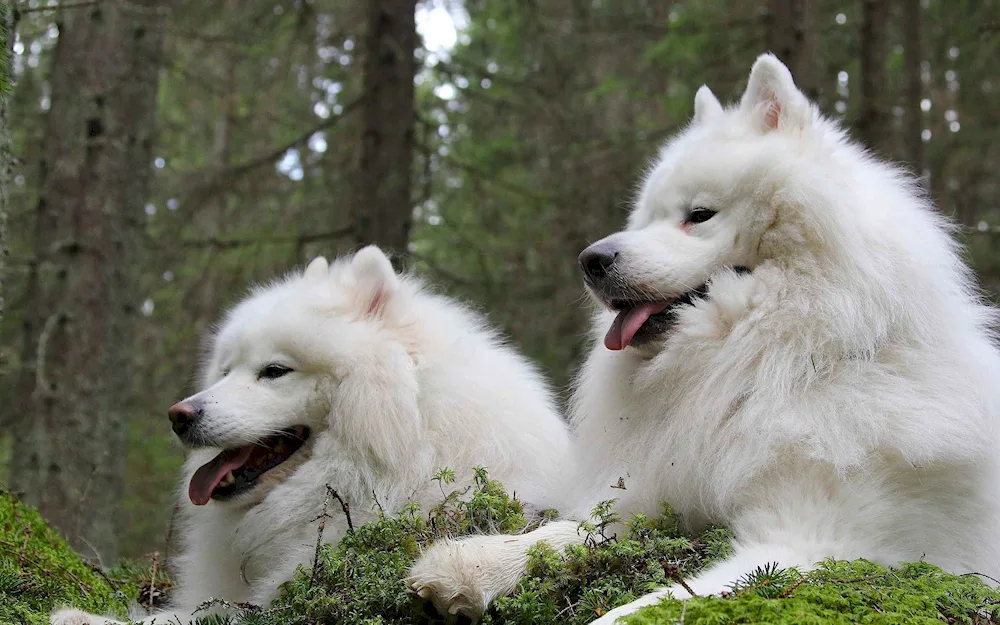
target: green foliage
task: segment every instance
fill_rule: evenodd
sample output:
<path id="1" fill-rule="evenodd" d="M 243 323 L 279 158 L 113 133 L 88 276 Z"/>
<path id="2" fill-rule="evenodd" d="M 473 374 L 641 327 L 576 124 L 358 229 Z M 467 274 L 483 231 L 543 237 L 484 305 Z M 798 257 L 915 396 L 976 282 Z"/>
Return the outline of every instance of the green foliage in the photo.
<path id="1" fill-rule="evenodd" d="M 283 585 L 281 597 L 267 608 L 214 601 L 204 604 L 230 606 L 233 615 L 200 618 L 199 625 L 298 625 L 335 623 L 345 625 L 433 625 L 447 621 L 409 591 L 404 579 L 411 564 L 433 541 L 489 530 L 514 534 L 533 529 L 520 504 L 480 468 L 472 488 L 447 494 L 439 505 L 424 513 L 415 504 L 357 528 L 338 544 L 322 547 L 318 566 L 300 567 L 292 580 Z M 1000 594 L 974 576 L 952 576 L 927 563 L 910 563 L 893 570 L 860 559 L 853 562 L 828 561 L 806 575 L 770 563 L 744 576 L 722 597 L 669 600 L 641 610 L 626 620 L 632 625 L 755 623 L 849 624 L 1000 623 Z M 543 542 L 531 548 L 527 573 L 511 596 L 498 598 L 481 621 L 484 625 L 581 625 L 656 588 L 675 584 L 730 553 L 730 534 L 713 527 L 694 537 L 682 534 L 672 508 L 664 504 L 660 516 L 633 515 L 622 535 L 611 535 L 609 523 L 618 517 L 613 501 L 599 503 L 588 543 L 567 548 L 562 554 Z M 51 607 L 68 603 L 94 612 L 121 611 L 124 596 L 136 597 L 137 585 L 127 583 L 116 590 L 77 557 L 55 533 L 44 525 L 35 511 L 20 505 L 11 495 L 2 492 L 0 510 L 0 622 L 44 624 Z M 149 579 L 149 567 L 130 562 L 108 572 L 108 579 Z M 446 469 L 437 475 L 442 484 L 451 473 Z"/>
<path id="2" fill-rule="evenodd" d="M 424 513 L 414 503 L 395 515 L 381 514 L 376 521 L 358 527 L 337 545 L 323 546 L 317 567 L 300 567 L 292 580 L 283 585 L 283 595 L 269 608 L 211 602 L 204 605 L 228 605 L 235 614 L 227 619 L 202 619 L 201 623 L 224 622 L 234 625 L 292 625 L 314 623 L 335 623 L 351 625 L 444 623 L 444 619 L 410 592 L 404 579 L 410 566 L 425 547 L 437 540 L 484 532 L 519 533 L 535 529 L 537 522 L 528 520 L 520 502 L 508 495 L 501 484 L 489 478 L 485 469 L 477 468 L 472 488 L 446 494 L 442 502 Z M 608 524 L 619 517 L 613 502 L 602 502 L 589 544 L 576 546 L 559 553 L 543 542 L 531 550 L 527 575 L 512 596 L 499 599 L 482 619 L 484 624 L 586 623 L 605 610 L 638 597 L 655 587 L 670 583 L 669 575 L 689 575 L 707 563 L 728 553 L 729 535 L 724 530 L 713 529 L 696 538 L 680 535 L 672 509 L 664 505 L 664 514 L 654 520 L 638 514 L 631 519 L 627 537 L 610 536 Z M 453 481 L 453 473 L 445 468 L 434 478 L 443 483 Z M 541 518 L 552 518 L 554 513 L 548 510 Z"/>
<path id="3" fill-rule="evenodd" d="M 118 582 L 114 571 L 105 577 L 83 561 L 67 544 L 65 540 L 45 524 L 36 510 L 20 503 L 10 492 L 0 489 L 0 623 L 16 623 L 28 625 L 47 625 L 49 611 L 54 607 L 68 605 L 96 613 L 123 613 L 127 597 L 137 596 L 139 588 L 127 581 Z"/>
<path id="4" fill-rule="evenodd" d="M 898 569 L 888 569 L 864 560 L 850 562 L 829 561 L 803 578 L 793 571 L 783 571 L 772 566 L 748 576 L 743 586 L 728 598 L 695 598 L 684 601 L 670 600 L 641 610 L 626 620 L 629 625 L 656 625 L 682 622 L 688 625 L 732 623 L 813 624 L 833 625 L 863 623 L 874 625 L 906 624 L 911 625 L 950 623 L 986 624 L 1000 622 L 1000 594 L 975 577 L 950 575 L 931 565 L 923 563 L 907 564 Z"/>
<path id="5" fill-rule="evenodd" d="M 488 623 L 525 625 L 539 623 L 587 624 L 610 609 L 633 600 L 658 587 L 671 584 L 677 579 L 689 576 L 729 552 L 729 533 L 723 530 L 712 529 L 695 538 L 678 533 L 676 518 L 668 506 L 664 506 L 664 514 L 654 520 L 638 514 L 633 517 L 624 536 L 606 536 L 600 532 L 605 520 L 618 515 L 605 501 L 599 507 L 604 514 L 594 526 L 598 533 L 592 534 L 586 545 L 572 546 L 560 554 L 544 543 L 536 546 L 531 550 L 527 576 L 521 581 L 515 594 L 497 600 L 483 621 Z"/>
<path id="6" fill-rule="evenodd" d="M 794 584 L 802 580 L 802 575 L 794 568 L 781 569 L 775 561 L 761 566 L 738 579 L 731 587 L 731 592 L 738 596 L 753 594 L 767 599 L 778 598 Z"/>
<path id="7" fill-rule="evenodd" d="M 357 528 L 337 545 L 326 545 L 321 549 L 319 564 L 313 568 L 300 567 L 293 579 L 284 585 L 284 596 L 264 611 L 242 610 L 238 620 L 245 625 L 271 625 L 322 622 L 356 624 L 429 622 L 432 617 L 408 590 L 403 577 L 422 549 L 435 540 L 485 532 L 518 533 L 531 528 L 520 502 L 508 496 L 501 483 L 489 479 L 486 469 L 476 468 L 473 488 L 469 492 L 453 491 L 424 515 L 416 504 L 411 504 L 395 515 L 381 514 L 377 520 Z M 454 472 L 445 468 L 434 478 L 443 484 L 454 482 Z"/>

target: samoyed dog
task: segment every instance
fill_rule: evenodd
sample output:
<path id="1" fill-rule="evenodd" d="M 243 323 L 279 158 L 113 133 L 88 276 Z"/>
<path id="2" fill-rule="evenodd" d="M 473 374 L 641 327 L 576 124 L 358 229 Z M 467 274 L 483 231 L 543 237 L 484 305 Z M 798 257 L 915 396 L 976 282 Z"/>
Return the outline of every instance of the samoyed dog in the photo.
<path id="1" fill-rule="evenodd" d="M 355 525 L 374 519 L 376 503 L 391 512 L 414 500 L 433 505 L 441 499 L 432 475 L 445 465 L 471 481 L 473 467 L 483 465 L 530 506 L 549 507 L 548 494 L 555 491 L 553 467 L 569 462 L 569 436 L 549 389 L 529 362 L 499 340 L 483 319 L 454 302 L 426 291 L 416 279 L 398 275 L 379 248 L 369 247 L 330 265 L 319 257 L 302 273 L 255 291 L 231 311 L 212 341 L 200 391 L 169 409 L 173 430 L 192 452 L 184 468 L 182 553 L 176 562 L 177 582 L 172 609 L 145 618 L 145 622 L 189 623 L 197 606 L 211 597 L 266 606 L 299 564 L 312 564 L 318 523 L 329 484 L 349 506 Z M 339 505 L 331 500 L 323 540 L 333 544 L 345 534 L 348 525 Z M 57 625 L 103 624 L 107 619 L 65 609 L 50 618 Z"/>
<path id="2" fill-rule="evenodd" d="M 586 519 L 594 502 L 618 497 L 621 512 L 657 515 L 659 500 L 669 501 L 691 531 L 716 522 L 735 533 L 734 555 L 687 582 L 696 595 L 718 594 L 746 573 L 771 562 L 805 571 L 824 559 L 867 558 L 886 565 L 923 559 L 956 573 L 979 573 L 1000 579 L 1000 360 L 992 332 L 996 311 L 982 304 L 947 225 L 908 175 L 864 152 L 835 122 L 823 117 L 796 87 L 787 68 L 769 54 L 757 59 L 739 105 L 725 109 L 706 86 L 697 91 L 693 123 L 667 143 L 647 175 L 626 229 L 592 244 L 579 257 L 587 286 L 600 308 L 594 323 L 596 342 L 576 383 L 571 415 L 579 466 L 564 490 L 565 510 Z M 511 591 L 524 570 L 526 547 L 542 539 L 557 548 L 583 540 L 575 521 L 560 521 L 520 537 L 485 537 L 433 545 L 411 569 L 412 587 L 445 607 L 475 615 L 497 596 Z M 687 598 L 686 590 L 672 586 L 610 612 L 596 622 L 607 623 L 663 597 Z M 624 476 L 627 490 L 608 490 Z"/>

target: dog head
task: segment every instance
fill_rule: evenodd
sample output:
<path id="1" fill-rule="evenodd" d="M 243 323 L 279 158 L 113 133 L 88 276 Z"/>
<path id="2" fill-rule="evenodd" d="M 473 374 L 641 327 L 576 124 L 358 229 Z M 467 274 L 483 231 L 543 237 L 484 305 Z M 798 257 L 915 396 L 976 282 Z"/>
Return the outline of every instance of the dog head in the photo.
<path id="1" fill-rule="evenodd" d="M 378 248 L 369 247 L 329 265 L 323 257 L 313 260 L 304 272 L 253 292 L 230 312 L 211 342 L 200 391 L 169 409 L 173 429 L 184 444 L 196 450 L 190 463 L 189 498 L 198 506 L 213 500 L 255 504 L 308 460 L 317 440 L 331 436 L 358 461 L 388 465 L 406 457 L 408 448 L 420 441 L 415 356 L 405 337 L 407 299 L 411 286 L 393 270 L 389 260 Z"/>
<path id="2" fill-rule="evenodd" d="M 738 105 L 726 110 L 705 85 L 697 91 L 693 123 L 666 144 L 647 174 L 625 230 L 602 239 L 584 250 L 578 259 L 589 291 L 602 306 L 616 314 L 604 342 L 613 351 L 631 346 L 654 350 L 675 323 L 677 309 L 703 295 L 712 276 L 723 270 L 750 271 L 769 255 L 764 237 L 778 220 L 779 204 L 775 196 L 786 189 L 784 183 L 809 147 L 809 135 L 817 112 L 796 87 L 787 68 L 771 55 L 762 55 L 753 66 L 746 91 Z"/>

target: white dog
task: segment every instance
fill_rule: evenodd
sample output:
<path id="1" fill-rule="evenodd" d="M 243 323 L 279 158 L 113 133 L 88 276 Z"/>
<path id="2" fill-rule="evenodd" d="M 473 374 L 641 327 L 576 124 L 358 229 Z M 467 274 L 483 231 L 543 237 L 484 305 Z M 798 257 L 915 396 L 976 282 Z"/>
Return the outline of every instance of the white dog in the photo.
<path id="1" fill-rule="evenodd" d="M 740 104 L 726 110 L 705 86 L 696 93 L 694 122 L 665 146 L 647 177 L 626 230 L 595 243 L 579 257 L 588 287 L 603 309 L 594 320 L 598 340 L 577 381 L 571 415 L 579 466 L 568 487 L 569 511 L 585 519 L 595 501 L 619 497 L 621 512 L 657 514 L 657 501 L 669 501 L 692 531 L 717 522 L 735 531 L 735 554 L 688 582 L 697 595 L 718 594 L 743 575 L 768 562 L 805 571 L 824 558 L 866 558 L 888 565 L 923 559 L 957 573 L 976 572 L 1000 578 L 1000 440 L 1000 357 L 993 341 L 994 310 L 982 304 L 944 221 L 905 173 L 870 156 L 808 102 L 778 59 L 766 54 L 756 61 Z M 510 592 L 524 571 L 526 546 L 543 539 L 557 548 L 581 541 L 576 522 L 563 520 L 521 537 L 485 537 L 433 545 L 411 571 L 413 587 L 443 607 L 477 615 L 496 596 Z M 665 596 L 688 597 L 683 588 L 666 588 L 603 616 L 605 624 Z M 624 476 L 627 491 L 608 489 Z"/>
<path id="2" fill-rule="evenodd" d="M 201 390 L 169 410 L 175 433 L 193 450 L 184 470 L 182 554 L 176 563 L 178 581 L 170 610 L 145 618 L 145 622 L 188 623 L 196 606 L 211 597 L 266 606 L 299 564 L 310 565 L 327 484 L 350 503 L 354 524 L 374 519 L 373 494 L 388 512 L 415 500 L 429 505 L 441 499 L 432 474 L 446 466 L 471 478 L 473 467 L 482 465 L 516 492 L 523 502 L 546 508 L 546 493 L 554 491 L 552 467 L 568 461 L 568 431 L 554 405 L 552 394 L 534 368 L 513 350 L 503 345 L 482 319 L 450 300 L 426 292 L 417 280 L 397 275 L 380 249 L 370 247 L 329 266 L 323 258 L 315 259 L 303 273 L 256 291 L 232 311 L 213 340 Z M 51 616 L 53 625 L 105 624 L 105 618 L 65 609 Z M 348 526 L 338 504 L 333 503 L 323 539 L 332 544 L 343 536 Z"/>

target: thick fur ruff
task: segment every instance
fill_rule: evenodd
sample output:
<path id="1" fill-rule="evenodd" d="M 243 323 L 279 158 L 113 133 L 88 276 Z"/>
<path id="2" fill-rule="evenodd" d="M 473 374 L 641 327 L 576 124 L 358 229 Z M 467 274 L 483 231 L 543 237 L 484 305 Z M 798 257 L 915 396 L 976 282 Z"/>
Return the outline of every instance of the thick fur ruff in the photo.
<path id="1" fill-rule="evenodd" d="M 774 56 L 764 55 L 755 62 L 743 100 L 727 110 L 705 86 L 696 94 L 694 122 L 667 143 L 649 170 L 626 229 L 598 243 L 614 253 L 614 286 L 621 292 L 665 301 L 707 283 L 704 296 L 676 310 L 675 324 L 659 339 L 613 352 L 600 343 L 616 315 L 602 308 L 595 316 L 595 344 L 576 383 L 571 414 L 578 470 L 562 488 L 562 508 L 580 519 L 599 501 L 618 497 L 621 512 L 657 514 L 659 501 L 668 501 L 692 531 L 714 522 L 730 527 L 736 535 L 735 555 L 687 582 L 698 595 L 718 593 L 756 567 L 772 562 L 806 571 L 824 558 L 867 558 L 886 565 L 923 559 L 956 573 L 976 572 L 1000 579 L 1000 475 L 998 447 L 1000 357 L 994 343 L 995 310 L 983 304 L 946 223 L 906 173 L 869 155 L 815 108 L 795 86 L 787 69 Z M 411 583 L 446 607 L 475 615 L 497 596 L 511 591 L 524 570 L 527 546 L 544 539 L 557 548 L 582 541 L 574 521 L 562 521 L 516 539 L 489 537 L 433 545 L 411 571 Z M 599 619 L 606 624 L 664 596 L 687 597 L 685 590 L 670 587 Z M 714 210 L 711 218 L 694 220 L 694 209 Z M 592 285 L 597 301 L 614 304 Z M 627 490 L 610 490 L 624 476 Z"/>
<path id="2" fill-rule="evenodd" d="M 183 546 L 175 565 L 177 583 L 170 610 L 145 617 L 145 621 L 188 623 L 196 606 L 211 597 L 266 606 L 299 564 L 311 566 L 319 516 L 329 484 L 349 503 L 355 525 L 376 518 L 376 501 L 389 513 L 414 500 L 427 506 L 440 501 L 440 489 L 431 476 L 445 466 L 470 483 L 475 466 L 486 466 L 491 476 L 509 485 L 528 506 L 549 507 L 548 494 L 555 491 L 555 467 L 568 463 L 570 444 L 567 428 L 541 375 L 522 356 L 503 344 L 482 318 L 453 301 L 428 292 L 417 280 L 396 274 L 384 254 L 376 248 L 367 248 L 331 265 L 318 258 L 302 273 L 257 290 L 232 310 L 211 341 L 200 392 L 184 401 L 205 408 L 197 426 L 200 437 L 216 442 L 216 448 L 194 450 L 185 468 L 181 498 Z M 253 490 L 235 499 L 196 506 L 188 499 L 187 485 L 196 469 L 225 448 L 241 446 L 293 425 L 310 426 L 313 436 L 290 460 L 265 474 Z M 339 505 L 332 503 L 324 534 L 325 543 L 336 543 L 348 529 Z M 51 617 L 54 625 L 104 624 L 105 618 L 64 609 Z M 276 379 L 261 379 L 259 372 L 271 362 L 279 362 L 294 371 Z"/>

